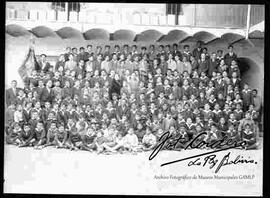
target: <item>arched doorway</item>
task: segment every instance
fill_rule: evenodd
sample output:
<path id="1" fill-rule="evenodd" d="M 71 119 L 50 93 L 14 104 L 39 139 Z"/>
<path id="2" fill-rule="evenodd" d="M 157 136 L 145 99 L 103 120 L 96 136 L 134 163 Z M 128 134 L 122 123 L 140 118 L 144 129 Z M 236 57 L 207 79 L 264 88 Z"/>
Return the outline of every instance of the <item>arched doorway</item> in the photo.
<path id="1" fill-rule="evenodd" d="M 239 67 L 241 74 L 241 78 L 243 83 L 245 82 L 249 83 L 250 87 L 257 89 L 263 96 L 264 86 L 264 82 L 263 63 L 262 65 L 258 65 L 256 62 L 249 58 L 245 57 L 239 57 L 238 60 Z"/>

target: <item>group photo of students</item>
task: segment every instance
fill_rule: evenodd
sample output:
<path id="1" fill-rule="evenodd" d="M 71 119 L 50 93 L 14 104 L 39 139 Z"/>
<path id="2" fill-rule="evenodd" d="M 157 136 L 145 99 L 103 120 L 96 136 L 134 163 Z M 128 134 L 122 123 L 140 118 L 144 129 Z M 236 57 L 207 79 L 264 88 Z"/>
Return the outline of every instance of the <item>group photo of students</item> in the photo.
<path id="1" fill-rule="evenodd" d="M 29 76 L 23 77 L 24 87 L 18 87 L 16 79 L 11 82 L 11 88 L 6 90 L 5 135 L 6 144 L 15 145 L 19 147 L 32 147 L 36 149 L 51 147 L 74 150 L 81 150 L 106 154 L 115 153 L 134 153 L 153 150 L 164 133 L 168 133 L 184 137 L 176 149 L 181 151 L 186 144 L 199 134 L 205 132 L 207 133 L 199 138 L 207 142 L 219 140 L 226 136 L 237 141 L 246 141 L 245 149 L 257 149 L 259 145 L 259 135 L 262 130 L 262 103 L 257 90 L 241 80 L 241 66 L 233 45 L 229 45 L 226 52 L 219 49 L 209 52 L 202 42 L 198 41 L 194 50 L 188 45 L 173 44 L 161 45 L 152 44 L 148 46 L 137 47 L 137 45 L 93 46 L 89 44 L 80 48 L 68 47 L 63 51 L 55 65 L 49 64 L 46 54 L 41 54 L 35 67 Z"/>

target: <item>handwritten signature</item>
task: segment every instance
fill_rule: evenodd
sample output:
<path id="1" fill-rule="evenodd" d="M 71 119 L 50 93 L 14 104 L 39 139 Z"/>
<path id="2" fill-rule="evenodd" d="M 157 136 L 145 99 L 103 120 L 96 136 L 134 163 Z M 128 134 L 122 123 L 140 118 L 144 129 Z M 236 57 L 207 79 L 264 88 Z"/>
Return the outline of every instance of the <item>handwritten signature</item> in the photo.
<path id="1" fill-rule="evenodd" d="M 212 151 L 180 159 L 179 159 L 161 164 L 161 166 L 165 166 L 171 164 L 187 160 L 191 160 L 188 162 L 188 166 L 205 166 L 208 164 L 210 165 L 210 169 L 216 167 L 215 173 L 218 173 L 223 166 L 242 163 L 252 163 L 256 164 L 258 163 L 251 159 L 244 159 L 243 156 L 238 155 L 234 160 L 230 160 L 230 156 L 231 152 L 229 152 L 224 156 L 220 162 L 219 161 L 214 153 L 234 148 L 244 148 L 247 143 L 244 141 L 237 141 L 232 139 L 225 136 L 221 139 L 210 142 L 206 142 L 201 138 L 208 133 L 202 132 L 190 141 L 184 146 L 184 150 L 190 149 L 207 148 L 213 149 Z M 173 135 L 169 132 L 165 132 L 159 139 L 159 144 L 155 148 L 151 154 L 150 153 L 149 160 L 154 159 L 162 149 L 176 149 L 179 143 L 180 145 L 182 141 L 185 140 L 181 135 L 177 137 Z M 203 158 L 200 156 L 207 156 Z"/>

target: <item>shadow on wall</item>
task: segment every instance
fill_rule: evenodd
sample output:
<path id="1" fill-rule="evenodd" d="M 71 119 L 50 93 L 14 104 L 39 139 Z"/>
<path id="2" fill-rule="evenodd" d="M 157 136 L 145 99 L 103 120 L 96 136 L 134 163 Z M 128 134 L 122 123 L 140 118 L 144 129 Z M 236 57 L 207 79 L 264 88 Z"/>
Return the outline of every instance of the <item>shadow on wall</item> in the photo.
<path id="1" fill-rule="evenodd" d="M 241 74 L 241 78 L 243 82 L 248 82 L 250 86 L 260 90 L 263 90 L 264 83 L 263 72 L 262 68 L 259 65 L 249 58 L 245 57 L 239 57 L 239 62 Z"/>

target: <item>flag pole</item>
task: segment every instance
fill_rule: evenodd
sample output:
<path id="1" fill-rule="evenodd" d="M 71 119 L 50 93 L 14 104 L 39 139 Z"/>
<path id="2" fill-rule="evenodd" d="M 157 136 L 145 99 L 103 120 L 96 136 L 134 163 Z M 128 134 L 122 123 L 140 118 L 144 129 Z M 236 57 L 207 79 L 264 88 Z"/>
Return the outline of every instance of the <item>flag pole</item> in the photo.
<path id="1" fill-rule="evenodd" d="M 30 49 L 34 50 L 35 43 L 35 39 L 33 35 L 34 34 L 31 34 L 30 39 Z"/>
<path id="2" fill-rule="evenodd" d="M 251 6 L 252 5 L 248 4 L 247 16 L 246 29 L 246 33 L 245 38 L 248 39 L 250 27 L 250 18 L 251 10 Z"/>

